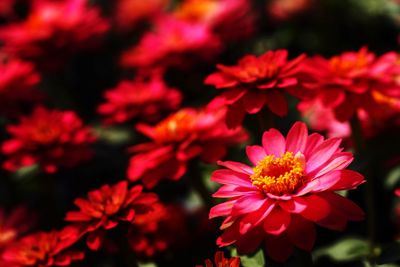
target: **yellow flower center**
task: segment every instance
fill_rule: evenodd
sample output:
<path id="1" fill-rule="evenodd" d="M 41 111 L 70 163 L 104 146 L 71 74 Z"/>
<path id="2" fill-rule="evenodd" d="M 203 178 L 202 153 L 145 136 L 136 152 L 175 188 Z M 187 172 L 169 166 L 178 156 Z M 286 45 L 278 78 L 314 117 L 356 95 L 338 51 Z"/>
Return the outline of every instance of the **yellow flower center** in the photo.
<path id="1" fill-rule="evenodd" d="M 277 158 L 273 155 L 269 155 L 260 161 L 258 163 L 253 169 L 253 173 L 250 177 L 253 185 L 267 193 L 280 196 L 286 194 L 292 194 L 304 184 L 306 179 L 304 173 L 305 163 L 304 156 L 299 152 L 295 155 L 291 152 L 286 152 L 286 153 Z"/>

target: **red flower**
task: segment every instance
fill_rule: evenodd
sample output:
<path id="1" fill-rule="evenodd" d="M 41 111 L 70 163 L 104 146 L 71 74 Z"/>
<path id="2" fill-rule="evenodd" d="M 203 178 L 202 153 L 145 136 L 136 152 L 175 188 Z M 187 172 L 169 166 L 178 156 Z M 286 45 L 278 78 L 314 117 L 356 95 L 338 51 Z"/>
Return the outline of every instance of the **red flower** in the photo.
<path id="1" fill-rule="evenodd" d="M 134 118 L 138 117 L 146 121 L 153 122 L 159 120 L 163 112 L 177 109 L 181 102 L 182 98 L 181 93 L 176 89 L 167 87 L 167 86 L 159 75 L 154 75 L 148 80 L 141 78 L 134 81 L 123 81 L 118 84 L 116 88 L 105 92 L 104 96 L 107 100 L 107 103 L 101 104 L 98 109 L 98 112 L 105 117 L 105 122 L 110 124 L 115 123 L 122 123 Z"/>
<path id="2" fill-rule="evenodd" d="M 315 133 L 308 136 L 307 129 L 304 123 L 297 122 L 290 130 L 286 139 L 275 128 L 265 132 L 263 136 L 263 146 L 248 146 L 246 150 L 247 155 L 254 166 L 253 168 L 238 162 L 219 162 L 229 170 L 218 170 L 213 173 L 211 179 L 224 185 L 212 196 L 231 199 L 212 208 L 210 212 L 210 218 L 218 216 L 227 216 L 220 228 L 225 231 L 217 240 L 217 245 L 226 246 L 235 243 L 239 253 L 247 254 L 254 251 L 264 240 L 267 252 L 275 261 L 285 261 L 290 255 L 294 246 L 308 251 L 312 249 L 316 235 L 314 223 L 335 230 L 340 230 L 344 229 L 348 220 L 361 220 L 364 216 L 363 211 L 351 201 L 335 193 L 335 191 L 353 189 L 364 182 L 364 177 L 355 171 L 345 170 L 352 160 L 352 154 L 345 152 L 339 147 L 341 140 L 337 138 L 324 140 L 323 136 Z"/>
<path id="3" fill-rule="evenodd" d="M 275 51 L 269 51 L 259 57 L 251 55 L 246 56 L 240 60 L 238 66 L 232 66 L 216 65 L 219 71 L 212 74 L 206 78 L 205 83 L 215 86 L 216 88 L 225 90 L 221 97 L 224 99 L 225 103 L 228 107 L 227 120 L 228 127 L 236 127 L 241 124 L 246 112 L 250 114 L 258 113 L 265 105 L 274 113 L 280 116 L 286 115 L 288 109 L 288 105 L 285 95 L 285 91 L 295 96 L 303 98 L 311 93 L 308 84 L 311 80 L 301 69 L 301 63 L 305 57 L 304 55 L 300 56 L 293 60 L 287 61 L 287 50 L 279 50 Z"/>
<path id="4" fill-rule="evenodd" d="M 377 58 L 365 48 L 361 48 L 358 52 L 346 52 L 340 55 L 327 60 L 321 57 L 315 57 L 310 59 L 307 63 L 311 72 L 319 79 L 319 92 L 318 97 L 323 104 L 328 108 L 333 109 L 335 115 L 338 120 L 343 122 L 351 119 L 357 111 L 361 109 L 368 113 L 370 117 L 379 117 L 383 114 L 387 113 L 394 109 L 399 110 L 400 104 L 399 84 L 398 80 L 400 72 L 400 66 L 397 53 L 391 52 Z"/>
<path id="5" fill-rule="evenodd" d="M 215 255 L 214 262 L 216 267 L 239 267 L 240 265 L 240 258 L 238 257 L 233 257 L 229 259 L 224 257 L 224 253 L 222 251 L 218 251 Z M 205 265 L 207 267 L 212 267 L 214 266 L 211 260 L 207 259 L 206 258 Z M 202 267 L 204 266 L 198 265 L 195 267 Z"/>
<path id="6" fill-rule="evenodd" d="M 94 142 L 95 138 L 92 134 L 89 128 L 85 127 L 75 113 L 71 111 L 48 110 L 42 107 L 37 107 L 30 116 L 22 117 L 20 124 L 7 126 L 7 130 L 12 136 L 12 138 L 4 142 L 1 148 L 3 153 L 10 158 L 4 162 L 3 166 L 6 170 L 15 171 L 22 167 L 35 164 L 39 164 L 45 172 L 51 173 L 56 172 L 60 166 L 72 167 L 83 161 L 91 158 L 92 152 L 89 147 L 89 144 Z"/>
<path id="7" fill-rule="evenodd" d="M 132 249 L 136 254 L 138 256 L 144 258 L 154 257 L 155 255 L 183 244 L 186 238 L 186 224 L 184 211 L 180 207 L 171 205 L 167 206 L 158 203 L 153 206 L 153 210 L 146 214 L 136 216 L 129 231 L 129 243 Z"/>
<path id="8" fill-rule="evenodd" d="M 16 2 L 16 0 L 4 0 L 0 1 L 0 17 L 3 18 L 9 18 L 13 16 L 14 14 L 14 6 Z"/>
<path id="9" fill-rule="evenodd" d="M 77 223 L 89 234 L 86 241 L 89 248 L 96 251 L 101 245 L 104 239 L 105 231 L 116 227 L 121 221 L 132 222 L 139 215 L 144 214 L 152 210 L 152 207 L 158 199 L 155 194 L 142 192 L 142 186 L 138 185 L 128 189 L 128 185 L 127 181 L 121 181 L 113 186 L 105 185 L 99 189 L 89 192 L 87 199 L 77 198 L 74 203 L 80 208 L 80 211 L 71 211 L 66 214 L 65 220 L 71 222 Z"/>
<path id="10" fill-rule="evenodd" d="M 3 259 L 7 265 L 6 266 L 20 267 L 25 266 L 35 266 L 39 267 L 52 266 L 68 266 L 71 262 L 84 259 L 84 253 L 79 251 L 69 250 L 69 247 L 73 245 L 80 237 L 79 231 L 72 227 L 67 227 L 60 231 L 44 232 L 39 232 L 25 237 L 8 248 L 2 255 Z"/>
<path id="11" fill-rule="evenodd" d="M 251 13 L 251 6 L 249 0 L 224 0 L 220 1 L 216 0 L 185 0 L 177 9 L 174 15 L 180 19 L 194 23 L 199 23 L 208 25 L 218 36 L 227 41 L 245 38 L 250 36 L 254 31 L 254 17 Z"/>
<path id="12" fill-rule="evenodd" d="M 137 23 L 147 19 L 151 19 L 156 18 L 161 15 L 168 5 L 170 0 L 148 0 L 144 1 L 130 0 L 117 0 L 115 10 L 115 18 L 118 29 L 124 31 L 128 31 L 135 27 Z"/>
<path id="13" fill-rule="evenodd" d="M 136 154 L 130 160 L 128 172 L 128 178 L 133 181 L 141 179 L 144 184 L 147 188 L 152 188 L 162 179 L 166 178 L 177 180 L 183 176 L 186 171 L 187 163 L 193 159 L 199 157 L 204 161 L 209 162 L 215 162 L 224 156 L 229 145 L 239 144 L 243 142 L 247 139 L 247 133 L 241 128 L 231 130 L 227 129 L 223 121 L 225 113 L 225 109 L 220 107 L 214 107 L 210 105 L 205 108 L 198 110 L 191 108 L 182 109 L 168 117 L 153 127 L 148 125 L 139 124 L 136 129 L 150 138 L 152 142 L 136 145 L 130 150 Z"/>
<path id="14" fill-rule="evenodd" d="M 108 22 L 101 18 L 99 10 L 93 7 L 88 7 L 87 0 L 68 0 L 62 1 L 40 0 L 33 3 L 32 10 L 25 21 L 9 25 L 0 30 L 0 39 L 4 42 L 6 51 L 24 58 L 37 59 L 42 60 L 43 56 L 48 60 L 59 60 L 60 55 L 66 56 L 73 51 L 91 46 L 100 37 L 107 31 L 109 27 Z"/>
<path id="15" fill-rule="evenodd" d="M 35 89 L 40 80 L 40 75 L 36 72 L 33 64 L 16 59 L 10 58 L 4 58 L 0 63 L 0 112 L 7 115 L 17 115 L 20 111 L 22 105 L 31 103 L 42 99 L 43 95 Z"/>
<path id="16" fill-rule="evenodd" d="M 19 238 L 19 237 L 30 229 L 34 223 L 32 219 L 34 219 L 32 215 L 28 213 L 26 209 L 22 207 L 17 207 L 12 210 L 6 214 L 4 209 L 0 208 L 0 251 L 8 245 Z"/>
<path id="17" fill-rule="evenodd" d="M 178 20 L 172 17 L 164 17 L 159 19 L 156 23 L 154 32 L 150 32 L 144 35 L 138 45 L 127 51 L 122 55 L 121 64 L 126 67 L 155 67 L 153 66 L 168 67 L 173 66 L 184 67 L 188 66 L 192 61 L 199 60 L 208 60 L 214 56 L 219 50 L 220 46 L 220 42 L 218 38 L 212 34 L 207 25 L 190 23 L 182 20 Z"/>

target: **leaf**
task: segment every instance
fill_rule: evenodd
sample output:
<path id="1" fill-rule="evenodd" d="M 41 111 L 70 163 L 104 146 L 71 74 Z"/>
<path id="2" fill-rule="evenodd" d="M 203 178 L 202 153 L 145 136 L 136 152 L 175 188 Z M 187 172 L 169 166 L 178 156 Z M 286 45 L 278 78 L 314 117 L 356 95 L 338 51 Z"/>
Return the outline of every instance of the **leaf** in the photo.
<path id="1" fill-rule="evenodd" d="M 381 248 L 381 252 L 377 259 L 377 263 L 380 264 L 392 263 L 400 260 L 400 241 L 397 241 L 386 245 Z"/>
<path id="2" fill-rule="evenodd" d="M 155 263 L 151 262 L 141 263 L 143 262 L 139 262 L 137 263 L 138 267 L 157 267 L 157 265 Z"/>
<path id="3" fill-rule="evenodd" d="M 264 255 L 262 249 L 259 250 L 255 253 L 251 255 L 244 255 L 242 256 L 237 254 L 236 248 L 231 250 L 231 256 L 233 257 L 235 257 L 239 256 L 241 261 L 241 266 L 246 267 L 264 267 L 265 265 L 265 260 Z"/>
<path id="4" fill-rule="evenodd" d="M 386 189 L 391 190 L 392 190 L 396 187 L 395 186 L 399 184 L 400 180 L 400 166 L 391 170 L 388 175 L 386 179 L 384 181 L 386 182 L 384 182 Z"/>
<path id="5" fill-rule="evenodd" d="M 368 256 L 369 252 L 369 246 L 368 242 L 362 239 L 351 237 L 342 239 L 329 246 L 316 250 L 313 254 L 313 259 L 317 259 L 323 256 L 327 256 L 336 261 L 342 262 L 345 261 L 351 261 L 364 258 Z"/>
<path id="6" fill-rule="evenodd" d="M 98 127 L 94 127 L 94 130 L 99 139 L 102 140 L 107 143 L 111 144 L 118 145 L 129 143 L 132 139 L 132 130 L 121 127 L 106 127 L 96 126 Z"/>

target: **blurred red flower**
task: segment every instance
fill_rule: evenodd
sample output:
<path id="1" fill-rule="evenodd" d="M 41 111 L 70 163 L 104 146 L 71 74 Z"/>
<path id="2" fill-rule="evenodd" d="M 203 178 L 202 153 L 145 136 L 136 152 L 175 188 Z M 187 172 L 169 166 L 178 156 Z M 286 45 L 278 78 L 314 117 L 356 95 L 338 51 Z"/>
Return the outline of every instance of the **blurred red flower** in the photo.
<path id="1" fill-rule="evenodd" d="M 2 255 L 3 260 L 7 266 L 19 267 L 26 266 L 36 266 L 40 267 L 51 266 L 69 266 L 74 261 L 84 259 L 84 253 L 79 251 L 72 250 L 68 249 L 80 238 L 80 234 L 78 230 L 72 227 L 66 227 L 60 231 L 44 232 L 39 232 L 25 237 L 8 247 Z"/>
<path id="2" fill-rule="evenodd" d="M 35 59 L 42 61 L 58 61 L 62 58 L 67 57 L 70 53 L 80 49 L 90 47 L 96 43 L 100 37 L 102 37 L 109 28 L 109 23 L 100 16 L 100 11 L 94 7 L 89 7 L 86 0 L 65 0 L 61 1 L 41 0 L 33 1 L 31 12 L 25 21 L 8 25 L 0 29 L 0 38 L 4 43 L 4 50 L 12 54 L 15 54 L 23 58 Z"/>
<path id="3" fill-rule="evenodd" d="M 138 216 L 149 212 L 153 209 L 153 205 L 158 201 L 157 195 L 150 193 L 143 193 L 140 184 L 129 189 L 127 181 L 122 181 L 112 186 L 104 185 L 99 189 L 88 192 L 88 199 L 77 198 L 74 203 L 79 207 L 80 211 L 71 211 L 66 214 L 65 220 L 71 222 L 77 223 L 83 231 L 89 233 L 86 241 L 89 248 L 96 251 L 101 245 L 104 239 L 106 231 L 116 227 L 121 221 L 132 222 Z"/>
<path id="4" fill-rule="evenodd" d="M 254 166 L 253 168 L 238 162 L 219 162 L 229 170 L 216 170 L 210 179 L 224 185 L 212 196 L 220 198 L 230 198 L 230 200 L 215 206 L 210 211 L 210 219 L 219 216 L 227 216 L 220 228 L 225 232 L 217 239 L 218 246 L 226 246 L 235 243 L 239 253 L 244 254 L 252 252 L 264 241 L 266 245 L 266 250 L 270 257 L 278 261 L 285 261 L 291 254 L 294 246 L 308 251 L 312 249 L 316 235 L 314 223 L 335 230 L 343 230 L 348 220 L 360 220 L 364 218 L 364 212 L 351 201 L 335 193 L 335 191 L 353 189 L 364 182 L 364 177 L 357 172 L 345 169 L 353 159 L 351 153 L 343 152 L 339 146 L 341 141 L 338 137 L 324 140 L 323 136 L 316 133 L 309 135 L 304 123 L 297 122 L 290 130 L 286 139 L 275 128 L 265 132 L 262 140 L 263 146 L 248 146 L 246 150 L 247 155 Z"/>
<path id="5" fill-rule="evenodd" d="M 288 51 L 284 50 L 278 50 L 276 51 L 269 51 L 259 57 L 248 55 L 242 58 L 236 66 L 217 65 L 218 71 L 208 76 L 205 81 L 205 84 L 213 85 L 218 89 L 223 89 L 224 91 L 221 96 L 228 108 L 227 116 L 226 118 L 228 126 L 232 128 L 240 125 L 246 112 L 250 114 L 258 113 L 265 105 L 274 113 L 280 116 L 286 115 L 288 108 L 287 100 L 284 93 L 287 92 L 302 99 L 310 95 L 313 87 L 309 86 L 312 81 L 311 77 L 302 71 L 302 65 L 300 64 L 305 58 L 304 54 L 292 60 L 287 60 Z"/>
<path id="6" fill-rule="evenodd" d="M 215 102 L 202 109 L 184 108 L 173 114 L 154 126 L 142 124 L 137 124 L 137 130 L 151 139 L 151 142 L 139 144 L 134 146 L 129 150 L 135 153 L 131 158 L 128 170 L 128 178 L 133 181 L 141 179 L 144 184 L 147 188 L 152 188 L 162 179 L 169 178 L 167 179 L 177 180 L 185 174 L 188 162 L 195 158 L 200 157 L 203 161 L 212 163 L 222 158 L 226 153 L 227 147 L 231 145 L 240 144 L 247 140 L 248 136 L 244 129 L 240 127 L 232 130 L 227 129 L 224 123 L 224 117 L 226 112 L 225 108 L 214 104 Z"/>
<path id="7" fill-rule="evenodd" d="M 185 0 L 175 11 L 175 16 L 180 19 L 194 23 L 199 23 L 207 25 L 211 29 L 220 37 L 226 41 L 230 41 L 249 37 L 254 31 L 254 23 L 255 21 L 254 16 L 251 11 L 250 1 L 246 0 Z"/>
<path id="8" fill-rule="evenodd" d="M 183 209 L 175 205 L 162 205 L 161 203 L 157 203 L 149 213 L 136 216 L 129 231 L 129 243 L 132 249 L 139 257 L 147 259 L 185 243 L 187 233 L 185 217 L 185 213 Z"/>
<path id="9" fill-rule="evenodd" d="M 135 118 L 149 122 L 154 122 L 159 120 L 164 112 L 177 109 L 181 103 L 182 97 L 180 91 L 174 88 L 169 88 L 160 75 L 156 74 L 148 78 L 140 77 L 132 81 L 122 81 L 113 89 L 107 91 L 103 94 L 107 100 L 107 102 L 99 106 L 98 112 L 105 117 L 105 122 L 109 124 L 118 123 L 122 123 Z"/>
<path id="10" fill-rule="evenodd" d="M 32 63 L 23 61 L 5 56 L 0 63 L 0 112 L 8 116 L 14 116 L 19 114 L 24 105 L 38 101 L 43 99 L 44 95 L 40 92 L 36 90 L 36 87 L 40 81 L 40 76 L 36 71 L 34 66 Z"/>
<path id="11" fill-rule="evenodd" d="M 148 0 L 144 1 L 132 0 L 115 0 L 115 20 L 117 28 L 122 31 L 128 31 L 133 29 L 136 25 L 138 23 L 144 20 L 151 19 L 155 19 L 160 16 L 169 4 L 169 0 Z"/>
<path id="12" fill-rule="evenodd" d="M 379 117 L 395 109 L 398 113 L 400 105 L 400 89 L 399 85 L 400 69 L 399 58 L 396 53 L 390 52 L 377 58 L 374 53 L 369 52 L 366 48 L 362 48 L 357 52 L 345 52 L 328 60 L 319 56 L 309 59 L 306 63 L 315 77 L 318 77 L 320 89 L 317 96 L 326 108 L 333 109 L 336 119 L 343 122 L 351 119 L 360 108 L 367 113 L 369 117 Z"/>
<path id="13" fill-rule="evenodd" d="M 0 208 L 0 252 L 5 248 L 24 234 L 33 226 L 35 219 L 33 215 L 28 212 L 26 208 L 22 207 L 17 207 L 7 212 L 2 208 Z"/>
<path id="14" fill-rule="evenodd" d="M 282 20 L 282 21 L 286 20 L 295 15 L 303 12 L 310 8 L 313 4 L 313 0 L 273 0 L 268 2 L 266 7 L 268 15 L 275 19 L 276 20 Z"/>
<path id="15" fill-rule="evenodd" d="M 140 41 L 138 45 L 124 52 L 121 58 L 121 64 L 126 67 L 152 67 L 156 66 L 163 67 L 186 67 L 197 61 L 206 61 L 210 59 L 220 51 L 220 41 L 209 29 L 207 25 L 198 23 L 192 23 L 171 17 L 164 16 L 156 21 L 154 31 L 145 34 Z"/>
<path id="16" fill-rule="evenodd" d="M 214 261 L 215 265 L 215 267 L 239 267 L 240 265 L 240 258 L 238 257 L 226 258 L 224 257 L 224 253 L 221 251 L 219 251 L 215 253 Z M 213 267 L 214 265 L 210 259 L 206 259 L 205 264 L 206 267 Z M 203 267 L 202 265 L 198 265 L 195 267 Z"/>
<path id="17" fill-rule="evenodd" d="M 96 139 L 89 128 L 85 127 L 79 117 L 72 111 L 49 110 L 42 107 L 37 107 L 31 115 L 23 117 L 18 125 L 8 125 L 6 129 L 12 138 L 4 142 L 1 147 L 2 151 L 8 158 L 3 164 L 3 168 L 10 171 L 15 171 L 22 167 L 38 164 L 46 173 L 55 173 L 60 166 L 72 167 L 83 161 L 90 159 L 93 155 L 89 145 L 95 141 Z"/>

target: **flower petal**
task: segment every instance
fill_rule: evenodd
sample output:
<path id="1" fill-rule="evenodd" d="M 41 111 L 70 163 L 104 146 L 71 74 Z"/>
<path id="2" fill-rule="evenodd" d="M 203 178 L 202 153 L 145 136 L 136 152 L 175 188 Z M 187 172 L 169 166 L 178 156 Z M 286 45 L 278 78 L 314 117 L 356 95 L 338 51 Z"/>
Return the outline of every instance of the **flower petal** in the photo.
<path id="1" fill-rule="evenodd" d="M 280 235 L 281 234 L 286 230 L 290 223 L 291 219 L 291 215 L 287 212 L 278 207 L 274 209 L 273 209 L 264 221 L 263 227 L 265 231 L 266 232 L 270 234 L 276 235 Z"/>
<path id="2" fill-rule="evenodd" d="M 286 145 L 285 139 L 281 133 L 275 129 L 271 129 L 268 131 L 264 132 L 262 139 L 262 143 L 265 151 L 267 155 L 274 155 L 275 157 L 279 157 L 283 154 L 285 153 L 285 149 Z"/>
<path id="3" fill-rule="evenodd" d="M 252 168 L 244 164 L 239 162 L 227 161 L 217 161 L 217 163 L 218 165 L 223 166 L 236 172 L 237 172 L 245 174 L 249 174 L 249 175 L 253 174 L 253 172 Z"/>
<path id="4" fill-rule="evenodd" d="M 247 146 L 246 149 L 246 153 L 252 164 L 257 165 L 259 161 L 260 161 L 266 157 L 267 156 L 263 147 L 255 145 L 251 146 Z"/>
<path id="5" fill-rule="evenodd" d="M 308 135 L 308 131 L 306 125 L 302 122 L 296 122 L 289 131 L 286 140 L 286 151 L 289 151 L 294 153 L 295 154 L 299 151 L 303 153 L 306 146 Z"/>
<path id="6" fill-rule="evenodd" d="M 315 228 L 313 223 L 304 219 L 297 215 L 293 215 L 291 223 L 287 231 L 287 235 L 292 243 L 297 247 L 307 251 L 311 251 L 314 245 L 316 237 L 316 233 Z"/>
<path id="7" fill-rule="evenodd" d="M 324 199 L 324 198 L 317 195 L 311 195 L 307 196 L 304 196 L 303 199 L 307 202 L 307 206 L 305 210 L 300 213 L 303 217 L 309 220 L 314 221 L 318 221 L 323 219 L 327 217 L 329 214 L 331 210 L 331 206 L 328 201 Z"/>
<path id="8" fill-rule="evenodd" d="M 228 184 L 241 186 L 246 187 L 253 187 L 248 174 L 239 173 L 231 170 L 222 169 L 224 170 L 217 170 L 212 173 L 211 178 L 212 181 L 222 184 Z"/>
<path id="9" fill-rule="evenodd" d="M 284 116 L 287 114 L 288 110 L 288 104 L 286 99 L 284 93 L 277 90 L 270 90 L 267 95 L 266 98 L 266 103 L 269 109 L 275 114 L 279 116 Z"/>

